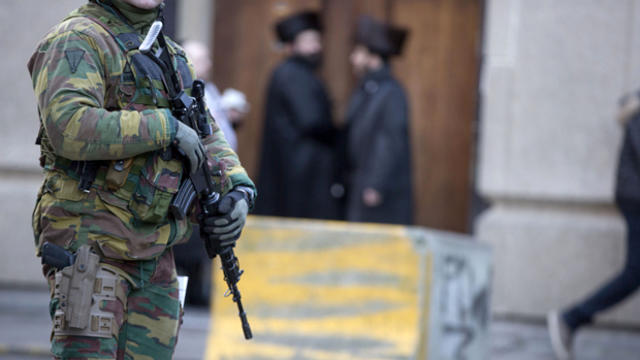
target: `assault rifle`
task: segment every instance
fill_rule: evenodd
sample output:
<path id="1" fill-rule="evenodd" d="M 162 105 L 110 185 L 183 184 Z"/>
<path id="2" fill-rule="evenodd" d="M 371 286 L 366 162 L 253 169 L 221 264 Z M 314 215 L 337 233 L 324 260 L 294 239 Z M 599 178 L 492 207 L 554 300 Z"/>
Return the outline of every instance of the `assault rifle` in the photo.
<path id="1" fill-rule="evenodd" d="M 164 85 L 168 93 L 170 105 L 173 115 L 180 121 L 194 129 L 202 139 L 211 134 L 211 128 L 208 123 L 207 112 L 204 102 L 204 84 L 200 79 L 193 82 L 191 96 L 187 95 L 181 87 L 162 29 L 162 22 L 158 20 L 153 23 L 139 49 L 144 54 L 160 67 L 163 73 Z M 226 213 L 231 210 L 219 206 L 220 195 L 215 189 L 212 175 L 206 160 L 202 166 L 183 181 L 170 207 L 171 214 L 178 219 L 183 219 L 192 207 L 196 198 L 199 200 L 203 218 L 210 214 Z M 239 267 L 238 260 L 234 253 L 233 246 L 219 247 L 209 241 L 205 241 L 205 247 L 210 258 L 220 255 L 224 278 L 228 286 L 226 296 L 233 295 L 233 300 L 237 305 L 245 339 L 252 339 L 252 333 L 241 300 L 241 294 L 236 286 L 243 272 Z M 159 48 L 155 54 L 150 51 L 157 39 Z"/>

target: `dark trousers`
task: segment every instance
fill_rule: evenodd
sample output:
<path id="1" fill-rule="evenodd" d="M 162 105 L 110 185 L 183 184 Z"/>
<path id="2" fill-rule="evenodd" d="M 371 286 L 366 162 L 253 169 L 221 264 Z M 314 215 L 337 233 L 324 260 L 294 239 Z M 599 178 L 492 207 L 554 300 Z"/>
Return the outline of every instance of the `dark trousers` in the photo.
<path id="1" fill-rule="evenodd" d="M 627 227 L 627 255 L 625 264 L 621 272 L 611 279 L 590 296 L 578 304 L 569 309 L 563 313 L 564 320 L 572 330 L 576 330 L 581 326 L 592 322 L 594 315 L 619 303 L 637 290 L 640 286 L 640 202 L 624 200 L 619 200 L 618 205 L 626 221 Z"/>

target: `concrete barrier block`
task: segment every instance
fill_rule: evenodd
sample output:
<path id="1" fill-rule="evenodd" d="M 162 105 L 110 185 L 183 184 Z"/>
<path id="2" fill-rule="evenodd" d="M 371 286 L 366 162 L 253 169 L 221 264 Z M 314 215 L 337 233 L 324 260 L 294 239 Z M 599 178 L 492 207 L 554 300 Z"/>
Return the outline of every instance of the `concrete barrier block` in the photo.
<path id="1" fill-rule="evenodd" d="M 206 355 L 206 359 L 401 359 L 405 358 L 454 359 L 457 354 L 479 353 L 486 345 L 486 338 L 479 334 L 487 328 L 479 319 L 486 320 L 488 308 L 489 274 L 486 248 L 452 234 L 398 226 L 250 217 L 236 253 L 245 272 L 238 286 L 255 336 L 251 341 L 244 341 L 235 303 L 221 296 L 227 290 L 218 266 L 214 266 L 214 291 L 211 330 Z M 484 254 L 476 262 L 471 257 L 477 253 Z M 434 271 L 434 267 L 443 267 L 449 270 Z M 445 350 L 438 344 L 448 344 Z M 483 359 L 474 355 L 468 359 Z"/>

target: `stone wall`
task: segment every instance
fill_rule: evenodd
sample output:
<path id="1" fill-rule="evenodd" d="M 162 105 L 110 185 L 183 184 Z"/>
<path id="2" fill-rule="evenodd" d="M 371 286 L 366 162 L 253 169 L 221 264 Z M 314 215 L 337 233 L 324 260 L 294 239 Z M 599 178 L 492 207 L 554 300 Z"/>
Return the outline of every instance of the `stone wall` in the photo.
<path id="1" fill-rule="evenodd" d="M 551 0 L 489 0 L 486 7 L 484 61 L 481 85 L 482 103 L 479 157 L 479 192 L 493 204 L 476 222 L 478 238 L 494 247 L 495 275 L 494 312 L 501 314 L 539 317 L 551 308 L 568 304 L 587 294 L 620 268 L 624 255 L 624 224 L 612 203 L 617 156 L 622 132 L 615 120 L 617 101 L 622 94 L 640 85 L 640 0 L 576 0 L 559 2 Z M 609 321 L 640 325 L 640 297 L 636 297 L 606 316 Z"/>

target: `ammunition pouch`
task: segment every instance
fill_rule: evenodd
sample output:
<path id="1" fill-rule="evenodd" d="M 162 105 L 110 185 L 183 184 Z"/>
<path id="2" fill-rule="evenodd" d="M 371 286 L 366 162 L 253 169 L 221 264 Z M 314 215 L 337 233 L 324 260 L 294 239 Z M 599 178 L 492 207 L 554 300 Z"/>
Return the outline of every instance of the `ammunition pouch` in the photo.
<path id="1" fill-rule="evenodd" d="M 101 266 L 99 256 L 92 251 L 90 246 L 84 245 L 78 249 L 75 263 L 55 273 L 54 298 L 58 305 L 54 315 L 53 335 L 64 335 L 109 338 L 117 334 L 118 330 L 113 313 L 103 311 L 100 307 L 103 300 L 115 300 L 118 287 L 118 277 L 116 273 L 105 266 Z"/>
<path id="2" fill-rule="evenodd" d="M 106 178 L 105 179 L 107 187 L 110 191 L 115 191 L 119 189 L 124 186 L 129 174 L 133 161 L 133 157 L 125 160 L 116 160 L 112 161 L 106 174 Z"/>

